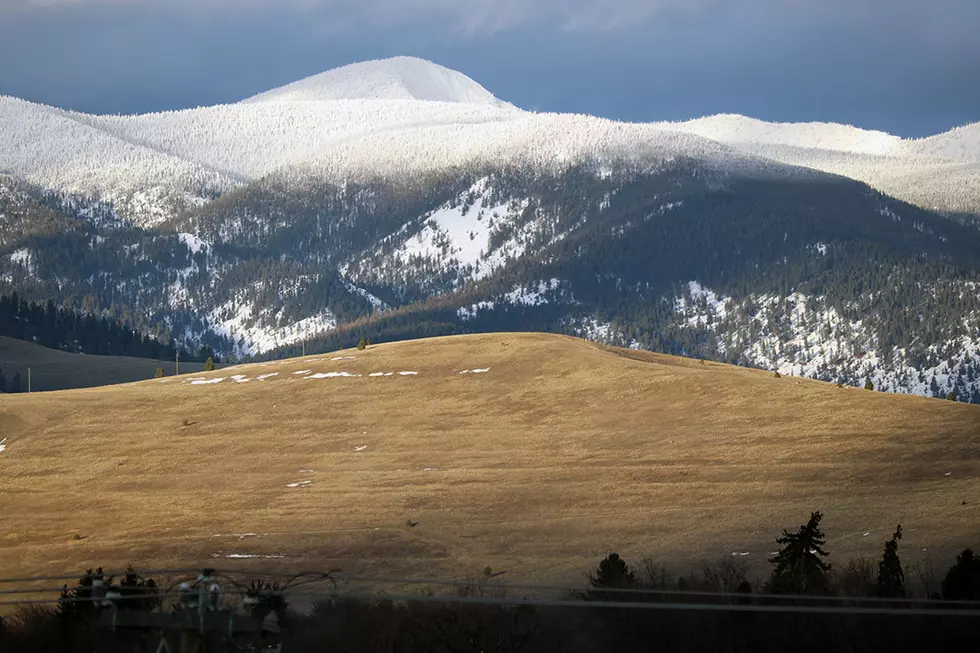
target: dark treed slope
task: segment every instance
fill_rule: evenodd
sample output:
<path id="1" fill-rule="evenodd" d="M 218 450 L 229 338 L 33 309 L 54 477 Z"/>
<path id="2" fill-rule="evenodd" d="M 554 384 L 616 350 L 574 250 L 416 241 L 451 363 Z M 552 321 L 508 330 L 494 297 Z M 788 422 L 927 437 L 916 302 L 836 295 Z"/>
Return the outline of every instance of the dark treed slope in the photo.
<path id="1" fill-rule="evenodd" d="M 74 353 L 136 357 L 170 361 L 178 356 L 175 343 L 162 343 L 133 329 L 130 324 L 78 312 L 72 309 L 56 308 L 51 300 L 44 304 L 26 301 L 14 293 L 10 296 L 0 295 L 0 335 L 30 342 L 46 347 Z M 204 346 L 192 354 L 184 348 L 180 348 L 180 360 L 203 362 L 215 352 Z"/>
<path id="2" fill-rule="evenodd" d="M 176 360 L 159 360 L 122 356 L 108 356 L 73 353 L 52 349 L 21 340 L 0 336 L 0 374 L 3 380 L 1 384 L 5 393 L 27 392 L 29 376 L 32 392 L 40 392 L 95 387 L 153 379 L 158 369 L 162 367 L 165 377 L 171 377 L 176 371 Z M 204 363 L 180 360 L 181 375 L 200 372 L 205 368 Z"/>

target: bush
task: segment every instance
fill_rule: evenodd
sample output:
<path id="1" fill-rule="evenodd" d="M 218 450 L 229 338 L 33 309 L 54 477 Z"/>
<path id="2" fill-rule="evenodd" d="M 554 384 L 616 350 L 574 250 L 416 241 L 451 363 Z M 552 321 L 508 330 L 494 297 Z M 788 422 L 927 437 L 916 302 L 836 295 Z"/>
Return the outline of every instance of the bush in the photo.
<path id="1" fill-rule="evenodd" d="M 215 367 L 215 363 L 214 362 L 213 357 L 209 356 L 206 361 L 204 369 L 209 372 L 214 371 Z"/>
<path id="2" fill-rule="evenodd" d="M 369 345 L 369 341 L 365 338 L 361 338 L 357 346 L 357 349 L 361 351 L 365 350 L 368 346 Z"/>
<path id="3" fill-rule="evenodd" d="M 164 368 L 159 366 L 156 370 L 155 374 L 155 378 L 163 378 L 165 375 Z"/>
<path id="4" fill-rule="evenodd" d="M 868 377 L 864 386 L 866 390 L 873 391 L 875 388 L 873 383 L 869 376 Z"/>

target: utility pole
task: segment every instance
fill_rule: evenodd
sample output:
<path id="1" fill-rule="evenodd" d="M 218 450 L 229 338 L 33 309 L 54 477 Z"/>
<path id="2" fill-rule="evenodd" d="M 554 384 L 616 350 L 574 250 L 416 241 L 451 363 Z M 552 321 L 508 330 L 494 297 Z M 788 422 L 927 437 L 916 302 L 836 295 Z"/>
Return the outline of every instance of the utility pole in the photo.
<path id="1" fill-rule="evenodd" d="M 176 355 L 176 365 L 175 376 L 179 376 L 179 345 L 176 349 L 175 347 Z"/>
<path id="2" fill-rule="evenodd" d="M 28 389 L 29 395 L 32 391 L 32 385 L 31 381 L 32 377 L 32 370 L 30 366 L 28 368 Z"/>

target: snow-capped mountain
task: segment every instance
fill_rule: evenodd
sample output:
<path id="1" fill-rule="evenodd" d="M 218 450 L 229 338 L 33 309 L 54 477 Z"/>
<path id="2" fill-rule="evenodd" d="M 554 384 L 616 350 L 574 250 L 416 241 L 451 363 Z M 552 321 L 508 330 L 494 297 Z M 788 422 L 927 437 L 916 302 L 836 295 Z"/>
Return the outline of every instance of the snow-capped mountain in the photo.
<path id="1" fill-rule="evenodd" d="M 496 98 L 486 89 L 470 78 L 458 72 L 418 58 L 401 56 L 383 60 L 355 63 L 325 72 L 245 99 L 243 103 L 267 102 L 280 103 L 351 99 L 409 100 L 486 105 L 500 108 L 510 106 Z"/>
<path id="2" fill-rule="evenodd" d="M 980 397 L 980 229 L 980 124 L 917 141 L 835 124 L 775 124 L 727 114 L 680 123 L 628 124 L 588 116 L 527 112 L 498 99 L 472 79 L 427 61 L 401 57 L 340 68 L 228 105 L 137 116 L 92 116 L 0 97 L 0 289 L 121 316 L 160 336 L 205 343 L 228 356 L 270 355 L 305 339 L 311 348 L 336 346 L 364 334 L 376 339 L 482 330 L 537 329 L 574 333 L 617 344 L 681 353 L 857 384 L 869 376 L 877 386 L 896 391 Z"/>

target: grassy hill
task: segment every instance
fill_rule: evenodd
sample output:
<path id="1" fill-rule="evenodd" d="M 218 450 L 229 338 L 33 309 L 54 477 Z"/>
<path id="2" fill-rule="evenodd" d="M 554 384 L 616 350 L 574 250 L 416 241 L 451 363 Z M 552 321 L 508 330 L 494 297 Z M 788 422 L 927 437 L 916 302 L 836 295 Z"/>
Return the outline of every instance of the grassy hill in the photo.
<path id="1" fill-rule="evenodd" d="M 59 390 L 107 385 L 152 379 L 158 367 L 163 367 L 167 376 L 175 373 L 175 361 L 162 362 L 141 358 L 89 355 L 63 352 L 16 339 L 0 336 L 0 367 L 3 371 L 9 387 L 15 373 L 21 373 L 23 390 L 27 390 L 28 367 L 31 366 L 32 390 L 37 391 Z M 181 371 L 198 372 L 205 366 L 201 363 L 182 363 Z"/>
<path id="2" fill-rule="evenodd" d="M 980 406 L 849 389 L 718 364 L 608 348 L 553 335 L 500 334 L 442 338 L 373 346 L 369 349 L 229 368 L 197 377 L 179 377 L 120 386 L 0 398 L 0 432 L 8 444 L 0 459 L 0 577 L 75 571 L 97 564 L 151 568 L 204 565 L 282 569 L 341 567 L 352 572 L 471 577 L 487 566 L 508 572 L 506 579 L 584 581 L 584 573 L 610 550 L 636 562 L 646 554 L 677 568 L 735 554 L 761 572 L 782 527 L 796 528 L 815 508 L 826 512 L 827 548 L 839 564 L 853 556 L 877 556 L 899 521 L 906 529 L 900 552 L 907 567 L 933 565 L 944 570 L 960 547 L 980 545 Z M 277 556 L 243 562 L 238 555 Z"/>

